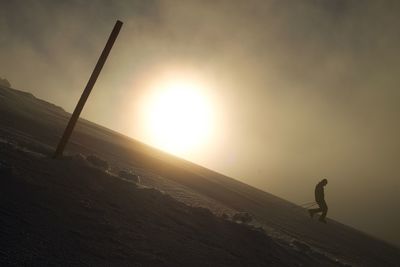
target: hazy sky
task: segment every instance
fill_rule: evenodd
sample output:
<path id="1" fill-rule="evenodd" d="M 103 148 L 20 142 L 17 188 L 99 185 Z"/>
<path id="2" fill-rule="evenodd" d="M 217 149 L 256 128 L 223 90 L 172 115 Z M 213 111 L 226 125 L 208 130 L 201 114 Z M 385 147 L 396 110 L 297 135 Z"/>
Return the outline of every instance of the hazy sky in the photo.
<path id="1" fill-rule="evenodd" d="M 330 181 L 325 191 L 331 217 L 400 245 L 400 163 L 400 52 L 400 1 L 291 0 L 261 1 L 185 1 L 56 1 L 24 0 L 6 1 L 0 0 L 0 75 L 8 79 L 15 88 L 29 91 L 39 97 L 61 106 L 71 112 L 81 93 L 116 20 L 123 20 L 124 26 L 82 115 L 88 119 L 142 141 L 149 143 L 144 131 L 140 108 L 147 93 L 149 83 L 168 70 L 188 72 L 200 77 L 208 85 L 204 90 L 214 104 L 216 123 L 212 139 L 202 149 L 181 155 L 188 159 L 299 204 L 313 200 L 314 185 L 324 176 Z"/>

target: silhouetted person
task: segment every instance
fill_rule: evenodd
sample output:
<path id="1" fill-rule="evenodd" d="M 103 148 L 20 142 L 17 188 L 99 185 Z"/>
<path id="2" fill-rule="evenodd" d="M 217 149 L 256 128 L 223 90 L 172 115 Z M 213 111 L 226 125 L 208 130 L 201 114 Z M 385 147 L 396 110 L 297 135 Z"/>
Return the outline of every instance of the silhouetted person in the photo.
<path id="1" fill-rule="evenodd" d="M 309 209 L 308 211 L 312 219 L 316 212 L 317 213 L 322 212 L 321 216 L 319 217 L 319 221 L 326 223 L 325 217 L 326 217 L 328 209 L 328 207 L 325 201 L 324 194 L 324 185 L 325 187 L 328 183 L 327 179 L 323 179 L 316 185 L 315 190 L 315 198 L 316 202 L 319 206 L 319 208 L 313 209 Z"/>

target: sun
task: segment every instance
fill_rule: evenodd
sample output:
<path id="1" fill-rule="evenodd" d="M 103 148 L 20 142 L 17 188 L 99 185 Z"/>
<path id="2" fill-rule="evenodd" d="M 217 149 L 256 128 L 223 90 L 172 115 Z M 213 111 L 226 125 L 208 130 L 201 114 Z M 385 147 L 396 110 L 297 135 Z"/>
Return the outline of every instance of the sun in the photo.
<path id="1" fill-rule="evenodd" d="M 159 82 L 153 86 L 151 96 L 148 100 L 146 106 L 146 131 L 151 143 L 157 147 L 168 152 L 181 156 L 186 156 L 191 153 L 206 143 L 210 136 L 213 128 L 213 118 L 212 105 L 206 95 L 207 88 L 198 81 L 185 77 L 172 77 Z"/>

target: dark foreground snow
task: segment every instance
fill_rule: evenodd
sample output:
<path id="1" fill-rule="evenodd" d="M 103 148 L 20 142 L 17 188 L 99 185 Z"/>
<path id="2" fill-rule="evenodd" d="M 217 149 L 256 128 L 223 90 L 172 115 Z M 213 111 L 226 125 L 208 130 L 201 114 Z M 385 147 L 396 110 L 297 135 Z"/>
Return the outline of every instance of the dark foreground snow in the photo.
<path id="1" fill-rule="evenodd" d="M 0 265 L 38 265 L 91 266 L 108 265 L 119 266 L 123 265 L 136 266 L 264 266 L 331 265 L 326 259 L 314 259 L 300 252 L 282 247 L 261 231 L 216 217 L 207 209 L 190 207 L 155 189 L 141 187 L 92 166 L 82 157 L 76 156 L 55 160 L 9 144 L 4 141 L 0 143 L 0 189 Z"/>

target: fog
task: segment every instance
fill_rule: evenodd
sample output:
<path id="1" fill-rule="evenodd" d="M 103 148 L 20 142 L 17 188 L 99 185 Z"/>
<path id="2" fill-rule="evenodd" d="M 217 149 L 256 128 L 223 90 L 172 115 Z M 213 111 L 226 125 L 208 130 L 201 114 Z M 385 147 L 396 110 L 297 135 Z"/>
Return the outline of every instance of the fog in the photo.
<path id="1" fill-rule="evenodd" d="M 144 133 L 140 113 L 141 101 L 146 94 L 147 84 L 165 69 L 171 68 L 194 71 L 210 85 L 206 90 L 216 106 L 218 123 L 213 138 L 203 150 L 180 156 L 187 159 L 299 204 L 312 201 L 314 186 L 323 177 L 327 177 L 326 197 L 329 208 L 328 216 L 400 246 L 400 215 L 398 211 L 400 200 L 400 122 L 400 76 L 400 25 L 399 21 L 400 5 L 398 1 L 311 1 L 115 1 L 17 1 L 0 1 L 0 76 L 7 78 L 15 88 L 25 90 L 72 111 L 89 77 L 116 19 L 122 20 L 124 25 L 107 62 L 82 114 L 85 118 L 150 144 Z"/>

